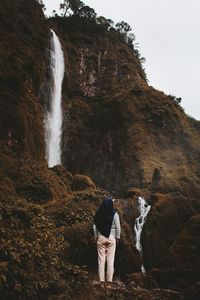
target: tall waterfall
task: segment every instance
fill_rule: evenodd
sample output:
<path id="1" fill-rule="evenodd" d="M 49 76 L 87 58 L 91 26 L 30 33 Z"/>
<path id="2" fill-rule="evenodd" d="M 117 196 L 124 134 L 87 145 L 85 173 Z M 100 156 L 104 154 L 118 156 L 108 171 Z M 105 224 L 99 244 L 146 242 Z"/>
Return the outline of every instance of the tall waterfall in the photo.
<path id="1" fill-rule="evenodd" d="M 46 158 L 48 162 L 48 167 L 53 167 L 53 166 L 61 163 L 61 146 L 62 124 L 62 109 L 61 105 L 62 95 L 62 83 L 64 75 L 64 57 L 63 53 L 59 39 L 53 30 L 51 30 L 51 66 L 50 64 L 52 75 L 51 92 L 49 109 L 46 114 L 45 126 L 46 132 Z"/>
<path id="2" fill-rule="evenodd" d="M 135 227 L 134 225 L 135 235 L 136 248 L 139 252 L 142 260 L 142 247 L 140 239 L 141 239 L 141 235 L 144 223 L 145 223 L 149 210 L 150 212 L 151 207 L 152 206 L 148 205 L 144 198 L 140 197 L 138 199 L 138 209 L 140 213 L 140 215 L 135 221 Z M 144 274 L 145 273 L 145 269 L 142 262 L 141 270 Z"/>

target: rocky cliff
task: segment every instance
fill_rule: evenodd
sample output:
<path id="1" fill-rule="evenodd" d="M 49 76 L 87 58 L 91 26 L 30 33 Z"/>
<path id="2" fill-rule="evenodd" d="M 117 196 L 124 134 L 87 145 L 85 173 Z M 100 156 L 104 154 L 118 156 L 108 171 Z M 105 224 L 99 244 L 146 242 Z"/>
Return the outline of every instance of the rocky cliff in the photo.
<path id="1" fill-rule="evenodd" d="M 1 239 L 0 254 L 0 294 L 2 299 L 84 299 L 117 299 L 199 299 L 199 281 L 200 264 L 199 260 L 200 168 L 200 123 L 186 115 L 175 97 L 169 96 L 149 86 L 137 52 L 126 41 L 112 25 L 86 16 L 57 17 L 46 20 L 38 3 L 33 0 L 25 1 L 1 0 L 0 23 L 1 44 L 0 49 L 0 102 L 0 235 Z M 122 222 L 122 238 L 117 251 L 116 260 L 116 276 L 118 280 L 111 291 L 101 290 L 96 281 L 96 252 L 92 237 L 91 229 L 92 217 L 96 208 L 108 191 L 113 190 L 117 199 L 117 206 Z M 60 39 L 65 57 L 65 72 L 62 102 L 64 117 L 62 143 L 62 165 L 49 169 L 45 160 L 44 116 L 45 110 L 48 105 L 51 80 L 49 65 L 50 59 L 50 28 L 54 29 Z M 142 233 L 143 257 L 147 273 L 140 274 L 141 259 L 135 247 L 133 225 L 138 214 L 137 205 L 137 196 L 142 194 L 152 207 Z"/>
<path id="2" fill-rule="evenodd" d="M 73 173 L 84 173 L 93 177 L 97 184 L 107 189 L 122 190 L 133 186 L 142 187 L 151 187 L 154 169 L 159 169 L 171 189 L 178 189 L 176 180 L 182 181 L 181 177 L 188 176 L 190 172 L 197 176 L 200 171 L 195 162 L 199 156 L 199 126 L 196 131 L 191 121 L 184 113 L 182 109 L 178 104 L 175 97 L 167 96 L 162 92 L 156 90 L 147 84 L 145 74 L 139 59 L 134 52 L 113 28 L 108 29 L 105 25 L 98 24 L 93 20 L 74 16 L 65 19 L 59 18 L 51 19 L 51 24 L 57 31 L 62 40 L 64 51 L 65 49 L 66 73 L 65 80 L 63 84 L 63 102 L 65 118 L 63 128 L 63 164 Z M 182 184 L 187 185 L 186 180 Z M 193 181 L 199 180 L 195 177 Z"/>

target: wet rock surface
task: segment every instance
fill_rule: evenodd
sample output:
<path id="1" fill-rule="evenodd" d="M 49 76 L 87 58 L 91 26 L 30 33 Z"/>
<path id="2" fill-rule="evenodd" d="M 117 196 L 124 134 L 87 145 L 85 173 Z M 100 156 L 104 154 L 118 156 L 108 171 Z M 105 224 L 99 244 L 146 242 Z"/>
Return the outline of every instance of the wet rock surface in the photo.
<path id="1" fill-rule="evenodd" d="M 200 298 L 199 223 L 200 204 L 199 123 L 186 116 L 180 106 L 164 93 L 157 91 L 148 85 L 140 62 L 123 41 L 118 39 L 115 33 L 90 21 L 76 17 L 45 20 L 40 6 L 35 0 L 5 1 L 1 0 L 0 23 L 1 46 L 0 51 L 1 68 L 0 73 L 0 225 L 0 298 L 5 300 L 88 299 L 177 299 L 196 300 Z M 45 149 L 44 128 L 43 123 L 45 106 L 48 105 L 49 59 L 50 25 L 54 28 L 61 40 L 65 56 L 66 70 L 63 86 L 63 103 L 64 119 L 62 143 L 64 166 L 56 166 L 49 169 L 44 157 Z M 122 236 L 116 252 L 115 271 L 115 281 L 110 288 L 100 286 L 97 280 L 97 255 L 92 233 L 92 219 L 96 209 L 104 197 L 112 192 L 117 199 L 116 205 L 122 224 Z M 138 215 L 137 196 L 143 196 L 151 206 L 142 234 L 143 258 L 147 274 L 140 273 L 141 258 L 135 247 L 134 224 Z"/>

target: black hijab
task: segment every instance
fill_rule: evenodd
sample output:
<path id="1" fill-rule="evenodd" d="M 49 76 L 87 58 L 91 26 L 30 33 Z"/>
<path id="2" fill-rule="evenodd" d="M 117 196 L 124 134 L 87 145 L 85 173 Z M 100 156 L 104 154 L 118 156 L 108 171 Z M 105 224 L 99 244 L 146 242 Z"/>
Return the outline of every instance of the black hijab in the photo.
<path id="1" fill-rule="evenodd" d="M 94 223 L 96 226 L 98 231 L 103 235 L 108 238 L 110 234 L 112 224 L 115 212 L 115 210 L 113 206 L 113 201 L 112 197 L 106 197 L 103 201 L 96 213 L 94 217 Z"/>

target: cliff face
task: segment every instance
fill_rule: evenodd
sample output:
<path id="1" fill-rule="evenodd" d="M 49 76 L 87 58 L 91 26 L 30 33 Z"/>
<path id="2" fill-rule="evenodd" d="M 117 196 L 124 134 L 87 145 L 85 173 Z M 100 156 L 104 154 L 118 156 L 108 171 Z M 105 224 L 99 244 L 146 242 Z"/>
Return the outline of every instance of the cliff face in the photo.
<path id="1" fill-rule="evenodd" d="M 21 0 L 16 2 L 11 0 L 7 1 L 1 0 L 0 25 L 1 47 L 0 95 L 1 99 L 0 122 L 0 139 L 1 145 L 10 148 L 11 152 L 17 153 L 18 158 L 28 156 L 37 159 L 44 159 L 44 143 L 43 116 L 42 107 L 39 98 L 40 90 L 47 66 L 47 61 L 48 57 L 45 51 L 48 47 L 49 39 L 49 30 L 39 4 L 32 0 L 27 3 Z"/>
<path id="2" fill-rule="evenodd" d="M 198 182 L 200 169 L 196 162 L 200 154 L 199 139 L 199 127 L 196 131 L 191 122 L 173 97 L 167 96 L 161 92 L 157 91 L 148 85 L 140 62 L 126 42 L 122 40 L 117 32 L 91 20 L 74 16 L 68 19 L 56 18 L 50 22 L 54 26 L 62 40 L 63 48 L 65 52 L 66 70 L 65 79 L 63 85 L 63 105 L 64 113 L 63 136 L 63 164 L 73 173 L 84 173 L 92 176 L 97 184 L 107 189 L 122 190 L 132 186 L 143 187 L 150 187 L 155 168 L 159 170 L 164 181 L 164 185 L 173 190 L 182 189 L 183 184 L 187 191 L 188 179 L 194 176 L 190 184 Z M 162 191 L 164 188 L 160 182 Z"/>
<path id="3" fill-rule="evenodd" d="M 193 260 L 184 251 L 184 238 L 188 240 L 192 236 L 188 222 L 195 215 L 199 215 L 200 207 L 198 196 L 200 192 L 200 167 L 199 163 L 200 151 L 200 132 L 199 122 L 187 117 L 175 97 L 168 96 L 148 85 L 140 60 L 114 30 L 109 30 L 101 25 L 97 25 L 94 21 L 72 17 L 64 20 L 59 18 L 51 19 L 51 24 L 60 36 L 65 54 L 66 68 L 66 74 L 63 86 L 63 105 L 64 113 L 63 136 L 63 163 L 68 170 L 73 173 L 83 173 L 91 176 L 97 184 L 109 190 L 124 191 L 132 187 L 141 188 L 152 205 L 142 236 L 145 266 L 150 269 L 155 267 L 162 268 L 174 268 L 174 259 L 187 256 L 184 271 L 192 267 Z M 129 222 L 129 234 L 132 235 L 133 230 Z M 194 246 L 194 253 L 198 247 L 195 241 Z M 194 225 L 198 227 L 198 221 Z M 130 252 L 134 253 L 133 248 Z M 136 264 L 137 258 L 134 258 Z"/>
<path id="4" fill-rule="evenodd" d="M 6 1 L 0 0 L 0 34 L 1 38 L 0 59 L 1 64 L 0 77 L 0 221 L 0 296 L 5 299 L 82 299 L 84 294 L 90 299 L 133 299 L 139 297 L 143 299 L 182 299 L 183 293 L 186 299 L 199 299 L 198 275 L 200 270 L 199 259 L 199 241 L 198 237 L 200 204 L 199 200 L 200 188 L 200 149 L 199 122 L 187 117 L 174 98 L 149 86 L 144 71 L 136 54 L 115 30 L 93 20 L 76 16 L 46 20 L 37 2 L 33 0 Z M 92 241 L 91 226 L 94 211 L 108 192 L 97 188 L 91 179 L 85 176 L 72 176 L 76 173 L 90 175 L 98 186 L 111 190 L 120 191 L 123 198 L 116 201 L 122 224 L 122 236 L 116 255 L 116 275 L 125 281 L 108 295 L 93 284 L 96 272 L 96 247 Z M 63 83 L 63 108 L 64 116 L 62 146 L 62 161 L 67 170 L 60 166 L 48 169 L 44 156 L 45 149 L 44 134 L 44 111 L 49 100 L 48 96 L 51 79 L 49 68 L 50 26 L 54 29 L 61 41 L 65 57 L 65 77 Z M 142 238 L 144 263 L 148 273 L 145 275 L 132 273 L 140 270 L 141 260 L 135 246 L 133 227 L 138 213 L 136 201 L 139 193 L 146 197 L 152 207 L 143 230 Z"/>
<path id="5" fill-rule="evenodd" d="M 158 169 L 162 177 L 159 183 L 154 181 L 153 186 L 158 186 L 162 192 L 166 189 L 190 191 L 190 185 L 194 185 L 194 189 L 198 188 L 200 168 L 196 162 L 199 156 L 199 127 L 195 129 L 178 104 L 172 99 L 148 86 L 144 72 L 138 59 L 116 31 L 107 28 L 103 23 L 97 25 L 95 21 L 73 16 L 65 19 L 57 18 L 51 21 L 51 25 L 60 36 L 65 55 L 66 70 L 63 85 L 63 108 L 64 114 L 62 152 L 62 160 L 65 167 L 73 173 L 83 173 L 91 176 L 98 185 L 108 189 L 123 190 L 135 186 L 145 188 L 151 187 L 154 170 Z M 2 144 L 10 148 L 20 156 L 30 155 L 34 158 L 44 159 L 44 113 L 43 109 L 48 99 L 48 87 L 50 76 L 48 69 L 49 57 L 49 27 L 46 23 L 40 7 L 33 0 L 24 8 L 24 2 L 20 1 L 16 4 L 11 1 L 7 1 L 1 13 L 1 91 L 1 124 L 0 139 Z"/>

